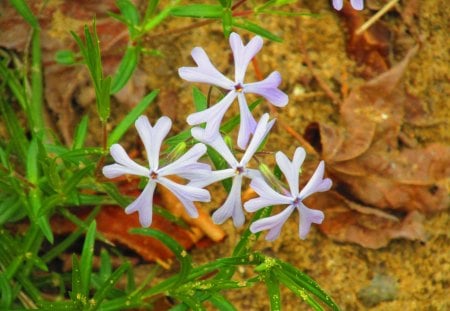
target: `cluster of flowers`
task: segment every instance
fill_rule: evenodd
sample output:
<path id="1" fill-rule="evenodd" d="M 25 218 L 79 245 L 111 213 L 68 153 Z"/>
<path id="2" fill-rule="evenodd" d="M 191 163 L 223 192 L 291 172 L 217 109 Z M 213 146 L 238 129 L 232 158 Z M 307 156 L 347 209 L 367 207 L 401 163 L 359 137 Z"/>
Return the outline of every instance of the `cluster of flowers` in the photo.
<path id="1" fill-rule="evenodd" d="M 350 0 L 351 6 L 356 10 L 363 10 L 364 6 L 364 1 L 362 0 Z M 341 10 L 343 7 L 343 0 L 332 0 L 332 4 L 335 10 Z"/>
<path id="2" fill-rule="evenodd" d="M 314 174 L 303 189 L 299 191 L 299 176 L 300 168 L 305 158 L 304 148 L 297 148 L 291 162 L 283 152 L 276 152 L 276 161 L 287 181 L 290 190 L 282 188 L 280 193 L 271 188 L 260 171 L 249 166 L 250 161 L 273 126 L 275 120 L 269 120 L 269 114 L 264 114 L 257 123 L 247 105 L 245 94 L 252 93 L 260 95 L 275 106 L 282 107 L 288 104 L 288 96 L 278 89 L 281 79 L 279 72 L 273 72 L 264 80 L 252 83 L 244 83 L 245 72 L 251 60 L 262 47 L 264 41 L 257 35 L 245 46 L 237 33 L 232 33 L 229 39 L 235 62 L 235 81 L 228 79 L 213 66 L 204 50 L 199 47 L 194 48 L 191 54 L 198 67 L 181 67 L 178 74 L 186 81 L 208 83 L 229 91 L 218 103 L 208 109 L 188 115 L 187 122 L 191 125 L 206 123 L 205 127 L 192 127 L 191 134 L 198 142 L 184 154 L 173 162 L 160 167 L 159 155 L 162 144 L 172 125 L 171 120 L 163 116 L 152 126 L 146 116 L 140 116 L 135 123 L 136 128 L 146 150 L 149 164 L 148 168 L 133 161 L 119 144 L 112 145 L 110 152 L 116 163 L 103 167 L 103 174 L 108 178 L 114 178 L 126 174 L 132 174 L 148 178 L 148 182 L 140 196 L 125 209 L 126 213 L 138 212 L 141 225 L 147 227 L 151 225 L 153 194 L 157 183 L 167 188 L 181 201 L 190 217 L 198 217 L 198 212 L 193 202 L 210 202 L 210 194 L 204 187 L 221 180 L 232 178 L 232 186 L 227 198 L 221 207 L 216 210 L 212 216 L 214 223 L 221 224 L 231 217 L 235 226 L 240 227 L 246 222 L 241 199 L 241 190 L 244 177 L 251 180 L 250 187 L 260 196 L 244 203 L 245 211 L 254 212 L 270 205 L 288 205 L 283 211 L 275 215 L 254 221 L 249 228 L 254 233 L 268 229 L 267 240 L 274 240 L 279 236 L 282 226 L 296 208 L 300 215 L 299 234 L 301 239 L 305 238 L 312 223 L 320 224 L 324 218 L 323 212 L 307 208 L 302 202 L 307 197 L 314 193 L 329 190 L 332 184 L 330 179 L 324 177 L 324 163 L 321 161 Z M 237 96 L 240 109 L 240 125 L 237 144 L 245 152 L 239 161 L 229 148 L 220 133 L 220 125 L 226 112 Z M 206 144 L 217 151 L 230 167 L 220 170 L 211 170 L 210 165 L 198 161 L 207 151 Z M 169 175 L 177 175 L 190 182 L 186 184 L 179 184 L 168 178 Z"/>

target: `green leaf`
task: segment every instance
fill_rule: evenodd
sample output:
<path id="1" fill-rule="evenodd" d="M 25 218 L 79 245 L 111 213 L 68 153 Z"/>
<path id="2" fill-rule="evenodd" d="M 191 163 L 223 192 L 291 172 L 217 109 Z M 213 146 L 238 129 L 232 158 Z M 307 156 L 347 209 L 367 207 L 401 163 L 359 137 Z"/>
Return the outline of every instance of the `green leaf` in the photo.
<path id="1" fill-rule="evenodd" d="M 100 262 L 99 275 L 100 279 L 104 282 L 111 276 L 112 270 L 112 266 L 111 257 L 110 257 L 108 252 L 106 249 L 102 249 L 100 255 Z"/>
<path id="2" fill-rule="evenodd" d="M 280 268 L 274 269 L 274 273 L 276 273 L 280 281 L 284 280 L 285 282 L 287 277 L 291 283 L 292 282 L 291 286 L 294 287 L 294 286 L 300 290 L 306 290 L 313 294 L 323 302 L 328 305 L 331 309 L 336 311 L 340 310 L 338 306 L 324 290 L 311 278 L 306 274 L 297 269 L 289 263 L 284 262 L 280 260 L 277 260 Z"/>
<path id="3" fill-rule="evenodd" d="M 31 27 L 36 28 L 34 29 L 39 28 L 39 24 L 37 18 L 36 18 L 27 4 L 24 0 L 10 0 L 11 5 L 14 7 L 25 20 L 26 22 L 30 24 Z"/>
<path id="4" fill-rule="evenodd" d="M 73 150 L 82 148 L 83 147 L 86 137 L 88 128 L 88 124 L 89 120 L 87 115 L 84 115 L 76 128 L 74 136 L 74 139 L 72 147 Z"/>
<path id="5" fill-rule="evenodd" d="M 169 15 L 171 11 L 176 5 L 180 0 L 174 0 L 171 5 L 167 5 L 159 14 L 152 18 L 150 18 L 144 22 L 143 29 L 144 33 L 149 31 L 158 25 Z M 150 3 L 149 8 L 154 4 Z M 146 17 L 150 17 L 148 16 L 146 12 Z"/>
<path id="6" fill-rule="evenodd" d="M 89 226 L 84 243 L 81 255 L 80 264 L 81 288 L 81 292 L 82 296 L 87 298 L 89 293 L 90 285 L 90 280 L 92 272 L 92 262 L 93 258 L 94 248 L 96 229 L 96 223 L 94 219 Z"/>
<path id="7" fill-rule="evenodd" d="M 268 295 L 270 303 L 270 310 L 275 311 L 280 311 L 281 309 L 281 298 L 279 282 L 277 278 L 276 279 L 276 275 L 269 270 L 268 272 L 264 274 L 264 281 L 266 285 L 268 293 Z"/>
<path id="8" fill-rule="evenodd" d="M 83 294 L 81 277 L 80 264 L 76 254 L 72 254 L 72 290 L 69 294 L 72 300 L 73 301 L 78 305 L 80 304 L 82 297 Z"/>
<path id="9" fill-rule="evenodd" d="M 64 194 L 69 194 L 73 192 L 83 178 L 87 175 L 93 172 L 95 166 L 96 165 L 92 164 L 84 168 L 73 173 L 73 175 L 68 178 L 64 183 L 62 189 Z"/>
<path id="10" fill-rule="evenodd" d="M 202 111 L 206 109 L 208 105 L 207 98 L 200 90 L 200 89 L 194 86 L 193 87 L 193 99 L 195 108 L 197 112 Z"/>
<path id="11" fill-rule="evenodd" d="M 18 160 L 25 162 L 27 155 L 29 147 L 29 143 L 25 135 L 25 133 L 16 115 L 13 110 L 12 106 L 5 101 L 1 95 L 0 98 L 0 110 L 2 114 L 4 122 L 3 124 L 5 125 L 7 130 L 10 137 L 10 141 L 12 145 L 15 152 L 17 152 L 17 156 Z"/>
<path id="12" fill-rule="evenodd" d="M 217 310 L 226 311 L 233 311 L 237 310 L 225 297 L 217 293 L 213 293 L 209 298 L 209 299 L 212 303 L 217 309 Z M 274 311 L 274 309 L 270 309 L 273 311 Z"/>
<path id="13" fill-rule="evenodd" d="M 233 18 L 231 9 L 225 9 L 222 16 L 222 25 L 224 34 L 227 39 L 230 35 L 232 30 Z"/>
<path id="14" fill-rule="evenodd" d="M 1 292 L 0 301 L 0 309 L 5 310 L 9 310 L 12 308 L 10 308 L 12 301 L 12 289 L 10 284 L 6 278 L 4 273 L 0 273 L 0 294 Z"/>
<path id="15" fill-rule="evenodd" d="M 111 289 L 114 289 L 114 286 L 128 269 L 130 269 L 130 265 L 127 261 L 126 263 L 122 264 L 118 269 L 113 272 L 110 276 L 96 292 L 93 298 L 91 299 L 96 303 L 90 306 L 92 307 L 88 309 L 91 310 L 96 310 L 101 307 L 101 303 L 106 297 Z"/>
<path id="16" fill-rule="evenodd" d="M 37 140 L 35 137 L 31 142 L 27 153 L 26 170 L 26 176 L 30 183 L 37 184 L 39 176 L 38 167 L 38 145 Z"/>
<path id="17" fill-rule="evenodd" d="M 137 47 L 133 46 L 128 46 L 124 55 L 114 76 L 113 77 L 111 87 L 110 94 L 114 94 L 120 91 L 126 84 L 130 79 L 137 66 L 138 62 L 139 51 Z"/>
<path id="18" fill-rule="evenodd" d="M 128 22 L 129 24 L 130 32 L 133 32 L 134 27 L 136 27 L 139 23 L 139 14 L 138 10 L 134 4 L 131 1 L 127 0 L 117 0 L 116 3 L 120 11 L 125 18 Z"/>
<path id="19" fill-rule="evenodd" d="M 46 238 L 50 243 L 51 244 L 53 244 L 54 240 L 54 238 L 52 230 L 48 220 L 46 216 L 42 216 L 37 218 L 37 222 L 42 232 Z"/>
<path id="20" fill-rule="evenodd" d="M 239 22 L 234 19 L 233 22 L 233 26 L 244 29 L 261 36 L 273 41 L 278 42 L 283 42 L 282 38 L 281 38 L 267 30 L 256 24 L 252 23 L 247 20 L 245 20 L 241 22 Z"/>
<path id="21" fill-rule="evenodd" d="M 148 236 L 155 238 L 163 243 L 167 247 L 171 250 L 176 257 L 180 263 L 180 273 L 179 271 L 176 284 L 181 284 L 187 277 L 192 267 L 191 257 L 183 248 L 180 244 L 167 234 L 160 231 L 149 228 L 138 228 L 136 229 L 131 229 L 130 233 L 143 235 Z"/>
<path id="22" fill-rule="evenodd" d="M 108 146 L 118 142 L 123 135 L 128 129 L 136 120 L 150 105 L 154 100 L 158 94 L 160 90 L 154 90 L 142 99 L 125 117 L 113 131 L 108 138 Z"/>
<path id="23" fill-rule="evenodd" d="M 220 18 L 222 15 L 224 10 L 221 5 L 197 4 L 188 5 L 180 6 L 174 8 L 169 12 L 173 16 L 182 17 L 205 18 Z"/>
<path id="24" fill-rule="evenodd" d="M 75 59 L 75 55 L 73 51 L 69 50 L 60 50 L 55 53 L 55 60 L 58 64 L 67 65 L 72 65 L 76 63 Z"/>

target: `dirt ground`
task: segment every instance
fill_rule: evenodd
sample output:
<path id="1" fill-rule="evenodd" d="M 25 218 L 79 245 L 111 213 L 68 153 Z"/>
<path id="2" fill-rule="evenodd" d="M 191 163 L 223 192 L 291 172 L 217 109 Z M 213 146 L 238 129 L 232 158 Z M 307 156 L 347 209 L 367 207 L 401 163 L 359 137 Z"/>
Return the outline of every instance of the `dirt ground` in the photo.
<path id="1" fill-rule="evenodd" d="M 449 290 L 450 282 L 449 210 L 426 216 L 425 225 L 428 238 L 425 243 L 400 239 L 390 242 L 388 246 L 377 250 L 366 249 L 357 245 L 334 242 L 314 228 L 305 241 L 299 240 L 295 216 L 286 224 L 279 239 L 274 243 L 260 242 L 254 248 L 287 261 L 307 273 L 329 292 L 343 310 L 450 310 Z M 278 110 L 278 119 L 302 134 L 306 126 L 312 121 L 335 122 L 338 109 L 313 78 L 300 48 L 299 35 L 304 44 L 317 74 L 325 81 L 334 93 L 339 96 L 343 82 L 351 88 L 365 82 L 358 74 L 358 66 L 346 53 L 346 28 L 342 18 L 330 6 L 327 1 L 311 1 L 303 0 L 292 5 L 292 10 L 308 10 L 320 15 L 316 17 L 286 17 L 262 15 L 254 19 L 284 39 L 283 43 L 266 42 L 257 59 L 264 76 L 277 69 L 283 77 L 282 89 L 291 97 L 287 108 Z M 448 98 L 450 94 L 449 79 L 450 49 L 448 36 L 450 9 L 445 0 L 421 1 L 411 29 L 404 25 L 399 12 L 405 7 L 405 1 L 400 1 L 396 10 L 384 16 L 381 21 L 388 27 L 397 30 L 391 40 L 390 60 L 394 64 L 400 61 L 409 49 L 421 41 L 419 51 L 408 66 L 404 79 L 409 92 L 425 102 L 432 121 L 429 126 L 419 127 L 411 126 L 403 129 L 423 144 L 435 142 L 450 144 L 449 109 Z M 219 24 L 212 24 L 189 31 L 147 41 L 150 47 L 159 48 L 168 57 L 157 59 L 149 57 L 144 60 L 150 88 L 161 88 L 158 107 L 154 106 L 155 117 L 162 111 L 177 118 L 180 129 L 184 127 L 183 118 L 194 109 L 191 103 L 191 85 L 177 77 L 177 67 L 193 65 L 189 53 L 194 46 L 201 46 L 206 50 L 214 64 L 227 75 L 232 76 L 233 70 L 228 43 L 223 37 Z M 231 292 L 229 296 L 239 310 L 269 310 L 265 290 L 262 286 L 242 291 Z M 229 236 L 223 243 L 208 249 L 198 249 L 193 251 L 197 261 L 204 262 L 216 257 L 229 255 L 239 236 L 239 232 L 229 222 L 224 226 Z M 375 276 L 384 276 L 386 281 L 384 288 L 393 287 L 393 295 L 390 301 L 372 302 L 357 295 L 360 291 L 367 288 Z M 269 140 L 269 148 L 283 151 L 290 155 L 299 144 L 279 127 Z M 284 310 L 307 310 L 307 306 L 286 290 L 283 297 Z M 373 8 L 378 8 L 387 1 L 366 1 Z M 377 11 L 366 9 L 362 14 L 366 20 Z M 177 22 L 168 27 L 182 27 L 187 21 Z M 261 106 L 258 112 L 267 111 L 268 106 Z M 248 40 L 252 35 L 239 31 Z M 250 69 L 247 80 L 254 79 Z M 221 199 L 209 205 L 213 209 Z M 244 269 L 239 272 L 244 276 L 249 272 Z"/>

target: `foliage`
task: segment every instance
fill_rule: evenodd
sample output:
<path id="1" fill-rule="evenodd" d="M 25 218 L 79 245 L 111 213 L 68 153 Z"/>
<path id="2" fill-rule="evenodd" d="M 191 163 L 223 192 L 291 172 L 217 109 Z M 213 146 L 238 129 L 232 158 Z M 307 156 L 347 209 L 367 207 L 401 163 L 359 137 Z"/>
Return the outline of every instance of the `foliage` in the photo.
<path id="1" fill-rule="evenodd" d="M 107 154 L 107 147 L 119 141 L 130 126 L 153 102 L 158 93 L 157 89 L 147 95 L 110 133 L 105 133 L 110 111 L 109 97 L 123 88 L 137 67 L 141 53 L 145 52 L 141 38 L 169 17 L 187 17 L 216 19 L 222 22 L 224 34 L 228 37 L 233 27 L 242 28 L 276 41 L 280 38 L 242 17 L 235 16 L 232 1 L 222 0 L 215 4 L 182 5 L 176 0 L 158 11 L 159 1 L 150 0 L 144 14 L 129 0 L 117 0 L 120 13 L 110 15 L 127 25 L 131 41 L 116 72 L 111 77 L 104 77 L 95 25 L 90 29 L 86 25 L 83 39 L 73 33 L 80 49 L 82 60 L 89 70 L 96 94 L 98 116 L 103 125 L 104 146 L 87 146 L 86 141 L 90 120 L 85 115 L 76 129 L 72 146 L 66 146 L 60 143 L 56 135 L 44 123 L 42 110 L 44 105 L 42 65 L 38 22 L 24 0 L 11 0 L 12 4 L 33 29 L 29 66 L 17 67 L 8 53 L 0 57 L 0 114 L 6 132 L 0 142 L 0 309 L 37 308 L 52 310 L 66 309 L 71 310 L 120 310 L 136 308 L 150 308 L 155 299 L 161 295 L 169 295 L 179 304 L 174 310 L 204 310 L 203 302 L 209 301 L 220 310 L 234 310 L 233 306 L 223 295 L 223 291 L 250 287 L 257 282 L 266 283 L 271 309 L 280 311 L 282 304 L 279 286 L 283 284 L 317 311 L 327 308 L 338 310 L 337 305 L 312 279 L 291 265 L 253 250 L 251 244 L 260 236 L 246 229 L 230 256 L 201 265 L 193 265 L 191 256 L 168 235 L 153 229 L 133 229 L 132 233 L 156 238 L 164 243 L 174 254 L 180 264 L 180 272 L 160 282 L 154 282 L 153 274 L 142 284 L 134 284 L 134 268 L 126 259 L 114 269 L 110 252 L 118 253 L 116 249 L 102 249 L 99 256 L 101 262 L 99 270 L 92 269 L 96 241 L 108 242 L 96 229 L 95 216 L 103 204 L 123 203 L 124 198 L 109 195 L 119 191 L 114 184 L 105 185 L 98 172 Z M 85 235 L 81 255 L 72 254 L 72 271 L 68 273 L 54 270 L 52 263 L 56 257 L 70 249 L 82 235 Z M 56 214 L 75 224 L 76 230 L 57 243 L 50 222 Z M 233 276 L 238 266 L 251 266 L 255 276 L 243 281 L 234 280 Z M 193 142 L 188 131 L 181 133 L 167 143 L 172 150 L 182 142 L 191 146 Z M 251 12 L 258 15 L 290 1 L 270 1 Z M 206 97 L 198 90 L 194 90 L 194 101 L 199 110 L 205 109 Z M 84 206 L 92 206 L 92 212 L 84 219 L 78 218 L 72 211 Z M 72 53 L 65 51 L 58 54 L 58 59 L 64 63 L 72 64 L 76 58 Z M 269 215 L 272 208 L 266 208 L 255 213 L 252 222 Z M 223 131 L 230 131 L 240 122 L 236 117 L 223 126 Z M 118 286 L 119 280 L 125 280 L 125 285 Z M 27 230 L 20 230 L 20 225 L 25 225 Z"/>

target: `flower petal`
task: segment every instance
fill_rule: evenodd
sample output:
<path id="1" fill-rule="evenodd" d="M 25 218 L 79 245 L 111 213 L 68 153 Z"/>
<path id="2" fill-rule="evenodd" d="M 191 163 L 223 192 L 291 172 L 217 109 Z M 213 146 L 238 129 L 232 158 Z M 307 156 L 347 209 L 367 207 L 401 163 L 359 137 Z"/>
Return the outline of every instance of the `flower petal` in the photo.
<path id="1" fill-rule="evenodd" d="M 235 169 L 239 164 L 235 157 L 232 153 L 229 148 L 226 144 L 221 135 L 216 136 L 213 141 L 208 141 L 204 138 L 208 136 L 208 130 L 202 128 L 196 127 L 191 130 L 192 136 L 196 139 L 209 145 L 219 153 L 231 167 Z"/>
<path id="2" fill-rule="evenodd" d="M 244 93 L 238 93 L 238 97 L 240 112 L 240 124 L 237 143 L 240 149 L 244 149 L 246 148 L 251 135 L 255 132 L 256 126 L 257 124 L 248 107 L 246 99 Z"/>
<path id="3" fill-rule="evenodd" d="M 242 181 L 243 175 L 238 175 L 233 178 L 232 186 L 227 198 L 223 205 L 213 213 L 212 218 L 215 224 L 221 224 L 225 222 L 228 218 L 232 217 L 235 227 L 239 227 L 243 225 L 245 221 L 245 217 L 242 209 L 241 194 Z"/>
<path id="4" fill-rule="evenodd" d="M 159 155 L 162 142 L 169 132 L 172 125 L 170 118 L 164 116 L 158 119 L 153 128 L 146 116 L 141 116 L 135 121 L 135 126 L 142 141 L 144 145 L 146 150 L 150 168 L 152 170 L 157 170 L 159 166 Z"/>
<path id="5" fill-rule="evenodd" d="M 275 71 L 270 74 L 267 78 L 261 81 L 250 83 L 244 85 L 244 93 L 252 93 L 257 94 L 263 96 L 267 100 L 274 105 L 278 107 L 283 107 L 287 105 L 288 101 L 288 97 L 285 93 L 278 89 L 278 87 L 281 82 L 281 77 L 279 73 Z"/>
<path id="6" fill-rule="evenodd" d="M 207 122 L 206 123 L 206 131 L 202 138 L 202 142 L 208 143 L 220 135 L 219 131 L 221 122 L 226 112 L 234 100 L 236 96 L 236 91 L 231 91 L 215 105 L 205 110 L 199 112 L 193 113 L 188 116 L 187 121 L 189 125 L 195 125 Z"/>
<path id="7" fill-rule="evenodd" d="M 207 186 L 218 181 L 224 180 L 228 178 L 230 178 L 236 175 L 236 170 L 232 168 L 227 169 L 214 171 L 212 171 L 207 173 L 202 176 L 198 176 L 197 178 L 190 180 L 192 181 L 187 184 L 190 186 L 198 187 L 202 188 Z"/>
<path id="8" fill-rule="evenodd" d="M 332 3 L 335 10 L 341 10 L 343 6 L 343 0 L 333 0 Z"/>
<path id="9" fill-rule="evenodd" d="M 110 148 L 110 153 L 114 160 L 119 164 L 127 168 L 131 174 L 148 177 L 149 171 L 147 168 L 138 164 L 129 157 L 124 149 L 121 145 L 117 144 L 113 144 Z"/>
<path id="10" fill-rule="evenodd" d="M 350 2 L 352 6 L 355 10 L 363 10 L 364 6 L 364 1 L 362 0 L 350 0 Z"/>
<path id="11" fill-rule="evenodd" d="M 250 225 L 250 232 L 255 233 L 265 230 L 269 230 L 269 232 L 266 236 L 265 239 L 269 241 L 275 240 L 279 235 L 282 227 L 291 214 L 294 208 L 291 204 L 290 206 L 286 207 L 283 211 L 275 215 L 257 220 Z"/>
<path id="12" fill-rule="evenodd" d="M 317 192 L 322 192 L 327 191 L 331 188 L 332 184 L 332 183 L 331 179 L 327 178 L 323 179 L 324 171 L 324 161 L 320 161 L 320 162 L 314 173 L 308 182 L 305 186 L 301 191 L 298 197 L 302 200 L 306 198 L 310 195 Z"/>
<path id="13" fill-rule="evenodd" d="M 125 213 L 130 214 L 137 211 L 139 214 L 139 219 L 141 226 L 145 227 L 149 227 L 152 222 L 152 206 L 153 196 L 156 185 L 155 181 L 150 180 L 146 186 L 143 191 L 138 197 L 138 198 L 125 208 Z"/>
<path id="14" fill-rule="evenodd" d="M 235 83 L 226 77 L 216 69 L 216 68 L 211 62 L 205 51 L 201 47 L 197 47 L 192 50 L 191 54 L 198 67 L 183 67 L 179 68 L 178 72 L 181 78 L 191 82 L 197 82 L 210 84 L 218 86 L 225 89 L 232 90 Z"/>
<path id="15" fill-rule="evenodd" d="M 299 182 L 298 178 L 300 168 L 305 158 L 306 154 L 303 148 L 297 148 L 294 154 L 292 163 L 284 153 L 280 151 L 276 153 L 276 161 L 280 169 L 286 178 L 290 188 L 291 194 L 296 197 L 299 192 Z"/>
<path id="16" fill-rule="evenodd" d="M 243 83 L 244 76 L 249 63 L 252 59 L 261 49 L 263 45 L 263 41 L 260 36 L 256 36 L 252 38 L 248 44 L 244 47 L 242 40 L 238 34 L 234 32 L 230 34 L 229 40 L 231 48 L 233 52 L 235 67 L 235 83 Z"/>
<path id="17" fill-rule="evenodd" d="M 115 178 L 124 175 L 128 174 L 132 175 L 136 175 L 136 170 L 130 168 L 119 164 L 113 164 L 105 166 L 104 166 L 102 170 L 104 176 L 111 179 L 111 178 Z M 149 175 L 149 171 L 147 169 L 147 173 L 142 176 L 147 176 Z"/>
<path id="18" fill-rule="evenodd" d="M 173 175 L 177 174 L 180 175 L 184 173 L 189 173 L 189 169 L 202 167 L 206 168 L 208 166 L 202 165 L 196 165 L 198 160 L 205 154 L 207 149 L 205 145 L 199 142 L 190 149 L 183 155 L 173 162 L 158 170 L 158 174 L 161 176 Z"/>
<path id="19" fill-rule="evenodd" d="M 260 197 L 247 201 L 244 205 L 245 209 L 250 212 L 254 212 L 264 207 L 273 205 L 286 204 L 292 204 L 293 198 L 282 195 L 275 191 L 267 184 L 263 178 L 254 178 L 250 184 L 250 186 Z"/>
<path id="20" fill-rule="evenodd" d="M 195 201 L 202 202 L 209 202 L 211 198 L 209 191 L 200 188 L 187 185 L 182 185 L 174 182 L 167 178 L 163 177 L 158 177 L 157 182 L 170 190 L 178 199 L 184 206 L 188 215 L 192 218 L 198 218 L 198 212 L 193 202 Z"/>
<path id="21" fill-rule="evenodd" d="M 273 122 L 268 124 L 269 114 L 265 112 L 262 116 L 256 127 L 254 134 L 240 162 L 240 165 L 245 167 L 250 160 L 256 152 L 273 125 Z"/>
<path id="22" fill-rule="evenodd" d="M 309 209 L 305 205 L 301 203 L 298 208 L 297 208 L 300 215 L 299 230 L 299 235 L 301 239 L 305 239 L 310 230 L 311 224 L 311 223 L 320 224 L 323 222 L 324 218 L 325 217 L 323 212 L 318 210 Z"/>

